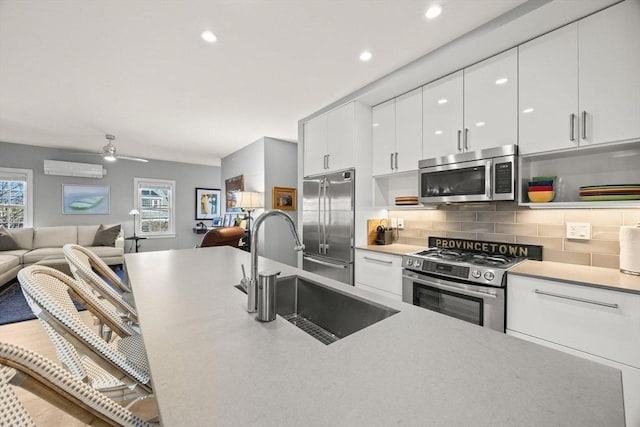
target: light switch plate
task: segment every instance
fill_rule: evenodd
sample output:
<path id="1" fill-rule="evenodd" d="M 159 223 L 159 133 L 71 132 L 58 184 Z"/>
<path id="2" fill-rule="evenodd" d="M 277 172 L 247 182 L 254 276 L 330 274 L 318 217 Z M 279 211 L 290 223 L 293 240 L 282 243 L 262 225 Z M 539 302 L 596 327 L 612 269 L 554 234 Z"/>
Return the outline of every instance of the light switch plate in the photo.
<path id="1" fill-rule="evenodd" d="M 573 239 L 578 239 L 587 240 L 591 239 L 591 227 L 590 223 L 572 223 L 570 222 L 566 224 L 566 238 Z"/>

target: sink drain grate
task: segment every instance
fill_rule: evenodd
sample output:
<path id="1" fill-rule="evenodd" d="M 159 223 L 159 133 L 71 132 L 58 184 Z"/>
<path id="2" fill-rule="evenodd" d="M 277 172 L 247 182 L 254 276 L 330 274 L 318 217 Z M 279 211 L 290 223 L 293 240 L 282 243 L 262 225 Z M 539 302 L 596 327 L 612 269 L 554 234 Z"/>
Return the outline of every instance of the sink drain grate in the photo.
<path id="1" fill-rule="evenodd" d="M 294 313 L 287 315 L 283 316 L 283 318 L 318 340 L 327 345 L 339 340 L 340 338 L 317 325 L 305 318 Z"/>

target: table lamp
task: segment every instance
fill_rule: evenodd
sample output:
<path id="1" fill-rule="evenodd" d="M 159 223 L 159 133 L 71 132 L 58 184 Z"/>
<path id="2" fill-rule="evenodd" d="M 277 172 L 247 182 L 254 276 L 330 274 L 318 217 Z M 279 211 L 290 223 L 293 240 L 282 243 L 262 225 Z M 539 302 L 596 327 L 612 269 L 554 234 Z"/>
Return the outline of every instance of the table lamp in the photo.
<path id="1" fill-rule="evenodd" d="M 264 208 L 263 193 L 253 192 L 239 191 L 236 195 L 236 207 L 240 208 L 244 211 L 248 212 L 247 228 L 250 232 L 251 213 L 257 208 Z"/>
<path id="2" fill-rule="evenodd" d="M 136 235 L 136 216 L 140 215 L 140 212 L 136 209 L 132 209 L 129 213 L 129 215 L 133 215 L 134 217 L 134 227 L 133 236 L 135 239 Z"/>

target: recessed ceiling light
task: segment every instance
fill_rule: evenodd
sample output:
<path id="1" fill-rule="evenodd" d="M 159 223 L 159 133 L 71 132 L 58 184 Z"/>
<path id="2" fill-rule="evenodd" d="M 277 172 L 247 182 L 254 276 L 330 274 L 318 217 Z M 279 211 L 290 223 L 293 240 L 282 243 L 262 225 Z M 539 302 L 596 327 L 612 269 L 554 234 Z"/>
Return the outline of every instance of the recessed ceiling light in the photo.
<path id="1" fill-rule="evenodd" d="M 501 85 L 504 84 L 508 82 L 508 79 L 506 78 L 500 78 L 495 81 L 496 86 L 497 85 Z"/>
<path id="2" fill-rule="evenodd" d="M 372 126 L 374 127 L 378 127 L 379 125 L 379 123 L 373 123 Z"/>
<path id="3" fill-rule="evenodd" d="M 532 108 L 527 108 L 523 110 L 522 113 L 526 113 L 525 114 L 533 112 L 535 110 Z"/>
<path id="4" fill-rule="evenodd" d="M 359 57 L 361 61 L 366 62 L 372 59 L 372 53 L 369 51 L 363 51 L 360 55 Z"/>
<path id="5" fill-rule="evenodd" d="M 476 126 L 479 127 L 484 126 L 486 123 L 482 121 L 480 122 L 475 123 Z"/>
<path id="6" fill-rule="evenodd" d="M 448 100 L 443 98 L 444 99 L 441 99 L 437 101 L 439 105 L 440 104 L 444 104 L 448 102 Z"/>
<path id="7" fill-rule="evenodd" d="M 442 11 L 442 7 L 438 5 L 434 5 L 430 7 L 429 7 L 425 14 L 426 18 L 430 19 L 434 19 L 440 15 Z"/>
<path id="8" fill-rule="evenodd" d="M 201 33 L 201 38 L 205 41 L 211 43 L 217 41 L 217 37 L 215 34 L 208 30 L 206 30 Z"/>
<path id="9" fill-rule="evenodd" d="M 443 131 L 441 130 L 437 130 L 433 133 L 435 133 L 435 135 L 439 135 L 443 134 Z"/>

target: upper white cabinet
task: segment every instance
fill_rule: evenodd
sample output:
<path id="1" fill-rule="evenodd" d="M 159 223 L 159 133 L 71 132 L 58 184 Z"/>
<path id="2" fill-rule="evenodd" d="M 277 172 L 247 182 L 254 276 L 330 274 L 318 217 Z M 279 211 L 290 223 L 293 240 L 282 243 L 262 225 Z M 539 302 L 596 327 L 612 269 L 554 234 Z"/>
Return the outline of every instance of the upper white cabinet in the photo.
<path id="1" fill-rule="evenodd" d="M 419 161 L 422 157 L 422 89 L 418 88 L 408 93 L 374 107 L 372 111 L 373 119 L 373 175 L 380 175 L 417 170 Z"/>
<path id="2" fill-rule="evenodd" d="M 517 49 L 514 48 L 431 83 L 423 87 L 423 157 L 427 158 L 443 156 L 468 151 L 472 151 L 517 143 L 517 124 L 518 74 Z"/>
<path id="3" fill-rule="evenodd" d="M 521 154 L 529 154 L 593 144 L 621 141 L 640 137 L 640 25 L 640 1 L 627 1 L 528 42 L 519 47 L 519 87 L 520 91 L 519 114 L 520 121 L 519 146 Z"/>
<path id="4" fill-rule="evenodd" d="M 356 124 L 355 103 L 351 102 L 331 111 L 326 114 L 304 123 L 304 176 L 313 175 L 347 168 L 355 166 L 355 146 Z"/>
<path id="5" fill-rule="evenodd" d="M 594 144 L 640 137 L 640 1 L 628 0 L 601 12 L 588 17 L 578 22 L 579 42 L 580 99 L 581 133 L 581 143 Z"/>

